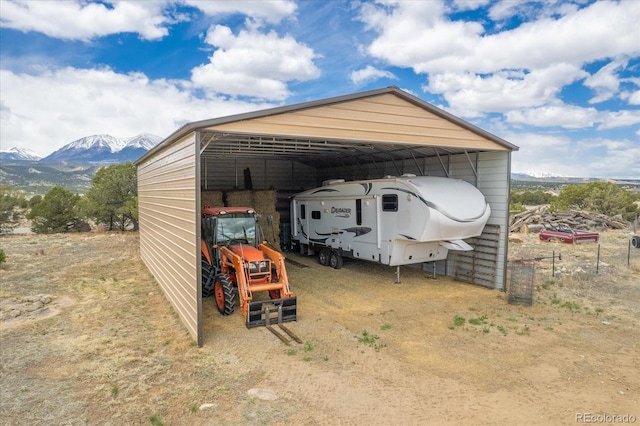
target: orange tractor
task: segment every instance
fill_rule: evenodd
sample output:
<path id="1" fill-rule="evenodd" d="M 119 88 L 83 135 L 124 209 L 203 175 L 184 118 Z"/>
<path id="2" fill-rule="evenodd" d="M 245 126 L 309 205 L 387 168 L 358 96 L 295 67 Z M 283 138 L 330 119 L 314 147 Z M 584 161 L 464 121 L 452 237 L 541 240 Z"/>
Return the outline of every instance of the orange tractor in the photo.
<path id="1" fill-rule="evenodd" d="M 266 325 L 273 333 L 279 334 L 269 326 L 277 324 L 292 337 L 289 330 L 280 325 L 284 322 L 295 321 L 297 314 L 297 301 L 290 289 L 285 266 L 285 258 L 280 252 L 261 239 L 261 233 L 257 221 L 257 214 L 254 209 L 243 207 L 215 207 L 205 206 L 202 210 L 202 237 L 201 241 L 202 263 L 202 297 L 214 296 L 217 308 L 222 315 L 229 315 L 234 312 L 237 297 L 248 328 Z M 254 301 L 253 295 L 259 292 L 267 292 L 270 299 Z"/>

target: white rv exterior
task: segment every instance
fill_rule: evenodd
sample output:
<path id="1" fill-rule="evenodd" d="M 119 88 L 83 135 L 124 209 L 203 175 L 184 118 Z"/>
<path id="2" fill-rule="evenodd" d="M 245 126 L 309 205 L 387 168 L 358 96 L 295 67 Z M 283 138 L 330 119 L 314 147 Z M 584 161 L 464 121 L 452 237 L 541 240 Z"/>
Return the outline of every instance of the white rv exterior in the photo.
<path id="1" fill-rule="evenodd" d="M 320 262 L 338 269 L 342 264 L 342 256 L 366 260 L 392 266 L 428 262 L 445 259 L 449 250 L 473 250 L 463 239 L 480 235 L 491 213 L 490 207 L 479 190 L 465 181 L 439 177 L 405 175 L 401 177 L 389 177 L 381 179 L 346 182 L 342 180 L 328 181 L 322 187 L 299 193 L 292 197 L 291 208 L 291 240 L 305 254 L 319 253 Z"/>

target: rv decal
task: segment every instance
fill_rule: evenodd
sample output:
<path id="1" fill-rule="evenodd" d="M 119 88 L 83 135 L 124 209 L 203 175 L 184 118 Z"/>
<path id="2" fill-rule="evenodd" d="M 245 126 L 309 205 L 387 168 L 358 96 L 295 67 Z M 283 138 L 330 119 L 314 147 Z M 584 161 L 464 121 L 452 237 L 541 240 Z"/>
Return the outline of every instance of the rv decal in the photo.
<path id="1" fill-rule="evenodd" d="M 331 210 L 331 214 L 333 214 L 337 217 L 345 218 L 349 218 L 351 214 L 351 209 L 349 208 L 340 208 L 332 207 Z"/>
<path id="2" fill-rule="evenodd" d="M 409 240 L 416 240 L 415 238 L 404 234 L 398 234 L 401 236 Z"/>
<path id="3" fill-rule="evenodd" d="M 343 233 L 343 231 L 340 231 L 331 233 L 322 233 L 315 231 L 316 235 L 323 236 L 328 236 L 326 237 L 333 235 L 338 235 Z"/>
<path id="4" fill-rule="evenodd" d="M 350 227 L 352 228 L 348 228 L 342 229 L 336 232 L 328 233 L 322 233 L 316 232 L 316 235 L 321 236 L 333 236 L 342 234 L 347 233 L 354 233 L 356 237 L 367 234 L 368 233 L 372 231 L 372 229 L 368 227 Z"/>
<path id="5" fill-rule="evenodd" d="M 326 242 L 328 238 L 310 238 L 309 241 L 312 241 L 318 243 L 326 244 Z"/>
<path id="6" fill-rule="evenodd" d="M 448 218 L 454 221 L 459 222 L 472 222 L 484 216 L 487 208 L 486 202 L 483 210 L 481 214 L 476 217 L 464 219 L 457 218 L 451 215 L 443 209 L 431 202 L 426 200 L 419 195 L 411 191 L 400 188 L 386 187 L 381 189 L 394 190 L 406 193 L 413 196 L 417 198 L 422 202 L 428 207 L 433 209 L 439 212 Z"/>
<path id="7" fill-rule="evenodd" d="M 343 230 L 346 232 L 355 233 L 356 237 L 367 234 L 367 233 L 371 232 L 371 228 L 367 227 L 353 227 L 351 228 L 347 228 Z"/>
<path id="8" fill-rule="evenodd" d="M 361 185 L 364 189 L 365 191 L 365 195 L 368 195 L 372 188 L 373 188 L 373 184 L 371 183 L 361 183 Z"/>
<path id="9" fill-rule="evenodd" d="M 338 190 L 329 188 L 322 188 L 312 192 L 312 194 L 315 194 L 323 192 L 338 192 Z"/>
<path id="10" fill-rule="evenodd" d="M 308 237 L 304 229 L 304 226 L 299 217 L 297 220 L 299 227 L 300 225 L 300 230 L 305 239 L 308 239 Z"/>

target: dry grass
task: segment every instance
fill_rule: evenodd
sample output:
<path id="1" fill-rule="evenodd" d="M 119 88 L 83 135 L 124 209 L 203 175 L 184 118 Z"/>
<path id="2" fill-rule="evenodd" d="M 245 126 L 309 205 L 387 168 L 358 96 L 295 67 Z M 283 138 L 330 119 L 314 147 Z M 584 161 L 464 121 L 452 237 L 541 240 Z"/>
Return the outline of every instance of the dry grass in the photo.
<path id="1" fill-rule="evenodd" d="M 640 272 L 636 262 L 627 267 L 623 233 L 604 236 L 601 251 L 602 264 L 596 275 L 592 246 L 545 246 L 530 236 L 512 246 L 513 257 L 546 255 L 552 249 L 562 250 L 563 259 L 557 266 L 561 276 L 551 277 L 550 261 L 538 261 L 536 299 L 532 308 L 506 304 L 506 294 L 460 283 L 411 268 L 402 268 L 402 284 L 395 284 L 395 269 L 349 260 L 341 271 L 319 266 L 315 259 L 290 254 L 289 276 L 299 301 L 299 321 L 290 326 L 306 343 L 285 346 L 265 329 L 245 329 L 241 316 L 220 317 L 209 298 L 204 301 L 205 347 L 197 348 L 138 257 L 138 236 L 134 233 L 93 234 L 2 236 L 0 241 L 9 261 L 0 271 L 0 301 L 37 294 L 52 295 L 47 311 L 0 322 L 0 425 L 97 424 L 236 425 L 247 424 L 294 425 L 417 424 L 572 424 L 578 412 L 640 415 L 640 379 L 636 373 L 640 360 Z M 272 391 L 275 401 L 256 398 L 265 389 Z"/>

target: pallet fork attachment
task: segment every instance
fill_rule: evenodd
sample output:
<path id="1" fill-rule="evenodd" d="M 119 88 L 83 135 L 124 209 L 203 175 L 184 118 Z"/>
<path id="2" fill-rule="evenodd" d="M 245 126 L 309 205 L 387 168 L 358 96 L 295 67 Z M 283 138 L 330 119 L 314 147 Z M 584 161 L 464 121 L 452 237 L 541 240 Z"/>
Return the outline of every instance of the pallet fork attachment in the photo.
<path id="1" fill-rule="evenodd" d="M 291 343 L 286 337 L 272 326 L 276 325 L 292 339 L 298 343 L 302 343 L 302 340 L 289 329 L 282 324 L 285 322 L 297 321 L 297 299 L 294 295 L 294 297 L 264 301 L 257 301 L 249 303 L 246 326 L 249 328 L 264 326 L 286 344 Z"/>

